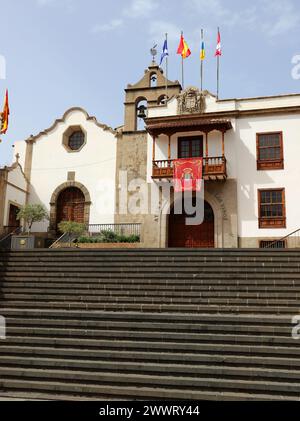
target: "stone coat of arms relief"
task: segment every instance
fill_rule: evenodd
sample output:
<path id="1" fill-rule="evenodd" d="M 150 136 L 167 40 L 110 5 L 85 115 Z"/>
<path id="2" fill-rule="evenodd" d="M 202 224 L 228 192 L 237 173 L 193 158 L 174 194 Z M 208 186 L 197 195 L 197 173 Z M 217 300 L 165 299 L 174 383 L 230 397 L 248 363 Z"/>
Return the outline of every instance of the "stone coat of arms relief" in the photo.
<path id="1" fill-rule="evenodd" d="M 185 114 L 204 113 L 206 107 L 205 98 L 209 92 L 206 91 L 200 92 L 198 88 L 192 87 L 188 88 L 177 97 L 178 101 L 178 114 Z"/>

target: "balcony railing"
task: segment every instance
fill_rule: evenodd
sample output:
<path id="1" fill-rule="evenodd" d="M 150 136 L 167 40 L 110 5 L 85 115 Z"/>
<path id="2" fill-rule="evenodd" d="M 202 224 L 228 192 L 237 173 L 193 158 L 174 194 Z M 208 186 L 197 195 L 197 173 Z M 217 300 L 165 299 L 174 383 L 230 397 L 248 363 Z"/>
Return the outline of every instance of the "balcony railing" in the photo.
<path id="1" fill-rule="evenodd" d="M 203 179 L 208 181 L 209 180 L 215 181 L 216 180 L 227 180 L 227 163 L 225 157 L 209 157 L 207 158 L 203 158 Z M 174 170 L 173 166 L 174 160 L 159 160 L 153 162 L 152 178 L 155 179 L 169 178 L 173 178 L 174 174 Z"/>

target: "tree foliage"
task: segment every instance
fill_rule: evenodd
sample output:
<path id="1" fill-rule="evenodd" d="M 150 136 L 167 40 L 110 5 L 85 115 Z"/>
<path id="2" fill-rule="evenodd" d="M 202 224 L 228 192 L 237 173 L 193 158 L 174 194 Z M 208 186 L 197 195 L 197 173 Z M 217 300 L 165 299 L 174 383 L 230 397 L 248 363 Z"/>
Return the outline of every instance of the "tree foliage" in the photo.
<path id="1" fill-rule="evenodd" d="M 50 218 L 47 211 L 43 205 L 39 204 L 27 204 L 29 205 L 24 205 L 20 210 L 17 215 L 17 219 L 19 220 L 23 220 L 26 227 L 27 225 L 28 229 L 28 234 L 30 234 L 32 227 L 33 223 L 37 222 L 41 222 Z"/>
<path id="2" fill-rule="evenodd" d="M 69 244 L 71 247 L 72 236 L 80 236 L 86 231 L 86 227 L 85 224 L 79 223 L 72 221 L 63 221 L 58 224 L 58 229 L 64 234 L 68 234 L 69 236 Z"/>

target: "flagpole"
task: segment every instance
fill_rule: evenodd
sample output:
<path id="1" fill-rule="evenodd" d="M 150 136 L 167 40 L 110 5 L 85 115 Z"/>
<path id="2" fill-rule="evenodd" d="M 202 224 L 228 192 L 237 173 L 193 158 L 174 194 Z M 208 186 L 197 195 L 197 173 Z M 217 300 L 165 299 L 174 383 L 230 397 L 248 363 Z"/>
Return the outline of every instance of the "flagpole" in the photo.
<path id="1" fill-rule="evenodd" d="M 168 100 L 168 54 L 166 57 L 166 104 Z M 168 33 L 164 34 L 166 35 L 166 40 L 168 43 Z"/>
<path id="2" fill-rule="evenodd" d="M 218 55 L 217 58 L 217 99 L 219 99 L 219 95 L 220 81 L 220 55 Z M 218 26 L 218 34 L 220 33 L 220 29 Z"/>
<path id="3" fill-rule="evenodd" d="M 182 56 L 182 88 L 184 91 L 184 60 Z"/>
<path id="4" fill-rule="evenodd" d="M 181 59 L 182 63 L 182 88 L 184 91 L 184 61 L 183 56 L 181 56 L 182 60 Z M 181 35 L 183 38 L 183 31 L 181 31 Z"/>
<path id="5" fill-rule="evenodd" d="M 220 79 L 219 81 L 220 77 L 220 64 L 219 55 L 217 58 L 217 99 L 219 99 L 219 85 Z"/>
<path id="6" fill-rule="evenodd" d="M 201 54 L 200 52 L 201 58 L 200 57 L 201 63 L 201 76 L 200 74 L 201 81 L 201 85 L 200 83 L 201 89 L 201 93 L 203 90 L 203 66 L 202 49 L 202 45 L 204 37 L 204 32 L 202 28 L 201 30 Z"/>

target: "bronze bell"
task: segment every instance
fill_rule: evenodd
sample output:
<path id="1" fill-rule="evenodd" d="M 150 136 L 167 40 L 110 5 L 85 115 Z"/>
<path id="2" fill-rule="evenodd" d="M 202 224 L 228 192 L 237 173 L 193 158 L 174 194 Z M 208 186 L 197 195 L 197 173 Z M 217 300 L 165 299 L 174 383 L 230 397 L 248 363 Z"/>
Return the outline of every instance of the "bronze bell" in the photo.
<path id="1" fill-rule="evenodd" d="M 137 117 L 141 119 L 145 119 L 147 117 L 146 110 L 147 112 L 147 107 L 144 105 L 140 105 L 137 110 Z"/>

